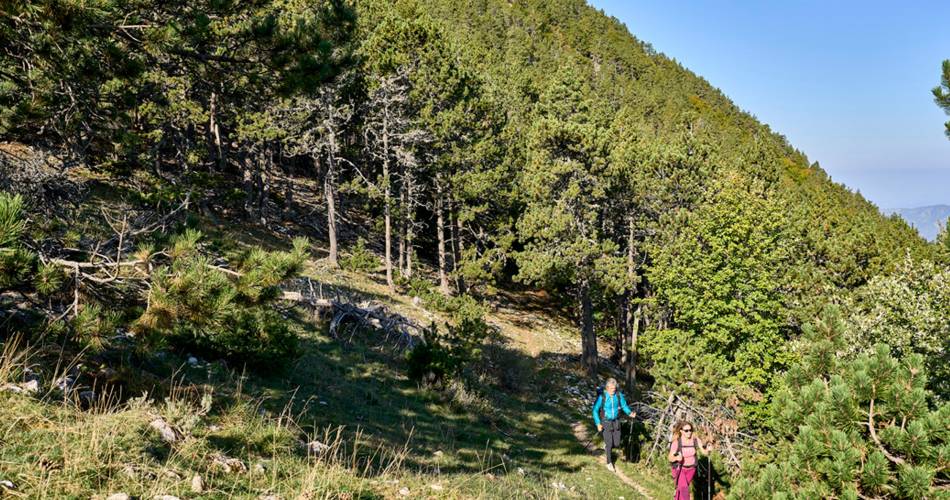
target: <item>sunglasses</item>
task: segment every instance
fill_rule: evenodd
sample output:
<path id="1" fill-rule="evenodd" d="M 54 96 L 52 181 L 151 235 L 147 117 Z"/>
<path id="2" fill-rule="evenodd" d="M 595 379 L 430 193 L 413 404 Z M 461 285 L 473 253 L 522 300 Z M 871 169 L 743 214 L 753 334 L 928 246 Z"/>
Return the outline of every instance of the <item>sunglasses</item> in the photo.
<path id="1" fill-rule="evenodd" d="M 692 432 L 692 429 L 684 429 L 686 428 L 682 429 L 683 432 Z"/>

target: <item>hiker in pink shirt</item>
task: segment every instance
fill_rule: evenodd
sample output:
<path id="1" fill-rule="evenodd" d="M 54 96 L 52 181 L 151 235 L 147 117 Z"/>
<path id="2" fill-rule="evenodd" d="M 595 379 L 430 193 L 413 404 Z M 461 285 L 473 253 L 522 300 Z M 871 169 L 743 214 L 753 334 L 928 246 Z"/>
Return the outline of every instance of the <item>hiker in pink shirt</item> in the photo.
<path id="1" fill-rule="evenodd" d="M 672 475 L 675 481 L 676 489 L 674 500 L 691 500 L 690 486 L 695 474 L 698 461 L 697 451 L 701 450 L 705 455 L 712 448 L 704 444 L 702 440 L 694 435 L 693 426 L 690 422 L 680 421 L 674 426 L 672 440 L 668 458 L 671 463 Z"/>

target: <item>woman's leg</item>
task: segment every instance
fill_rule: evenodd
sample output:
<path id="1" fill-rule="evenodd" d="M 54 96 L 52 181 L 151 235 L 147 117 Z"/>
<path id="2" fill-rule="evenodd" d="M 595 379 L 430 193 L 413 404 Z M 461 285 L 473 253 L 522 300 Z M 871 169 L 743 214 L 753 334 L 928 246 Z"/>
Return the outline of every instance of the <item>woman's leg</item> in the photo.
<path id="1" fill-rule="evenodd" d="M 683 468 L 679 476 L 675 499 L 678 500 L 690 500 L 691 498 L 690 486 L 696 472 L 696 468 Z"/>

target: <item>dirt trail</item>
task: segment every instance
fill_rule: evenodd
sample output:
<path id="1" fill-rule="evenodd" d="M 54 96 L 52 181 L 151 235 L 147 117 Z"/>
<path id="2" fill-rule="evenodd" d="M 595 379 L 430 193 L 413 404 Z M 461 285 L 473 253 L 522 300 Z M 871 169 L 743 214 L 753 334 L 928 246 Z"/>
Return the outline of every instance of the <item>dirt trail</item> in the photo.
<path id="1" fill-rule="evenodd" d="M 581 422 L 575 422 L 572 426 L 573 433 L 578 442 L 583 445 L 592 456 L 598 457 L 598 461 L 602 463 L 606 460 L 603 457 L 604 451 L 594 444 L 594 440 L 589 435 L 587 427 Z M 622 472 L 619 468 L 615 468 L 615 473 L 622 482 L 636 491 L 648 500 L 653 500 L 653 498 L 642 486 L 631 479 Z"/>

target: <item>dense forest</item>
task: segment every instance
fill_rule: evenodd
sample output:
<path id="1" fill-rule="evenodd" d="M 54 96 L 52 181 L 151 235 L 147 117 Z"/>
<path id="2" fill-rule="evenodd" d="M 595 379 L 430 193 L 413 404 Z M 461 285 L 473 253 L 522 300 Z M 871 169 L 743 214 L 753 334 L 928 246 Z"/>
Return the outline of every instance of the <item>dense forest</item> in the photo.
<path id="1" fill-rule="evenodd" d="M 929 244 L 897 216 L 884 216 L 858 193 L 832 181 L 817 163 L 701 78 L 630 34 L 626 26 L 577 0 L 227 1 L 172 2 L 43 0 L 5 2 L 0 11 L 0 164 L 0 276 L 3 334 L 64 339 L 91 350 L 104 349 L 116 328 L 140 337 L 139 357 L 166 345 L 271 369 L 296 355 L 296 337 L 275 306 L 283 282 L 298 275 L 310 254 L 324 256 L 331 268 L 363 269 L 360 260 L 381 258 L 381 276 L 389 290 L 424 295 L 458 319 L 442 341 L 409 356 L 410 364 L 447 379 L 474 355 L 485 329 L 480 317 L 505 291 L 542 290 L 553 313 L 572 318 L 581 346 L 580 362 L 594 384 L 606 366 L 622 369 L 627 393 L 671 392 L 702 405 L 727 404 L 737 408 L 740 426 L 759 436 L 760 447 L 744 457 L 731 492 L 738 498 L 936 498 L 950 483 L 950 230 Z M 289 241 L 284 250 L 251 250 L 227 261 L 203 240 L 210 220 L 276 230 Z M 121 194 L 122 208 L 101 213 L 98 226 L 83 225 L 84 198 L 106 186 Z M 937 103 L 950 111 L 950 63 L 944 63 L 942 87 L 933 90 Z"/>

